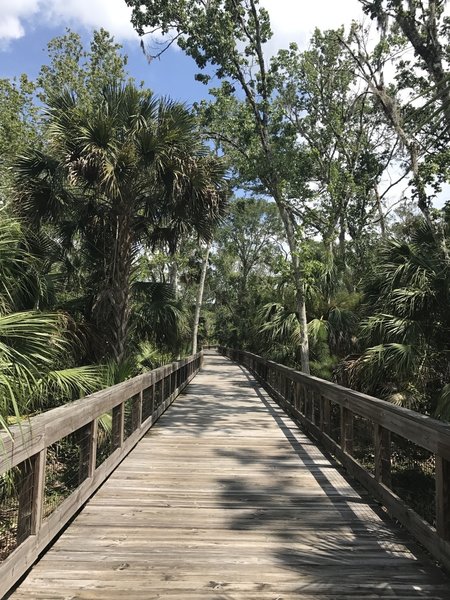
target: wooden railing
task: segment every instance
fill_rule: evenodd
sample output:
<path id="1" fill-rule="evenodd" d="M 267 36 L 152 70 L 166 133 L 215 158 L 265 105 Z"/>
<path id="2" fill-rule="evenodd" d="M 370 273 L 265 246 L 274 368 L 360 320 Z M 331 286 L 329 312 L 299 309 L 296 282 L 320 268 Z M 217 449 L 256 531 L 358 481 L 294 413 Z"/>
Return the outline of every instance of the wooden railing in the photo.
<path id="1" fill-rule="evenodd" d="M 385 506 L 389 514 L 403 524 L 434 557 L 450 571 L 450 426 L 432 418 L 387 402 L 302 373 L 245 351 L 220 348 L 220 352 L 250 370 L 278 403 L 321 446 L 336 457 L 351 475 Z M 432 491 L 423 490 L 431 478 Z M 426 493 L 431 500 L 422 501 Z"/>
<path id="2" fill-rule="evenodd" d="M 202 364 L 202 352 L 160 368 L 91 395 L 85 398 L 38 415 L 0 435 L 0 540 L 3 559 L 0 563 L 0 598 L 4 595 L 33 563 L 45 548 L 112 472 L 196 374 Z"/>

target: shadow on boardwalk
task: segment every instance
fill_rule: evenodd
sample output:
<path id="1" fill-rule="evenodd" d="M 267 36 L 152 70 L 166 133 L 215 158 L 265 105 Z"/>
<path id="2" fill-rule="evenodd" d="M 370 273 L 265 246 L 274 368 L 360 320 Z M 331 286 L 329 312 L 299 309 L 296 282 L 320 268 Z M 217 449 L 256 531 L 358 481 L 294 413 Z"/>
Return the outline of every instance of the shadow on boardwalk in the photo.
<path id="1" fill-rule="evenodd" d="M 321 453 L 244 370 L 219 355 L 208 356 L 204 369 L 157 424 L 129 455 L 12 596 L 12 600 L 118 600 L 124 598 L 131 600 L 339 600 L 368 598 L 450 600 L 450 582 L 425 554 L 364 495 L 353 487 L 330 459 Z"/>

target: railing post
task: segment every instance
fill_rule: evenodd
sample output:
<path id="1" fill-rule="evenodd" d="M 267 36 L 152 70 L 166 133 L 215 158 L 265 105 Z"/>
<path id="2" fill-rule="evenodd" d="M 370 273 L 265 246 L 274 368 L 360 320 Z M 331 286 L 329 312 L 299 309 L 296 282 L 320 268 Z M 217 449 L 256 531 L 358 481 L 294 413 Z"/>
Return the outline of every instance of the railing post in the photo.
<path id="1" fill-rule="evenodd" d="M 345 407 L 341 405 L 341 446 L 342 450 L 348 454 L 353 454 L 353 415 L 351 411 Z"/>
<path id="2" fill-rule="evenodd" d="M 304 390 L 304 402 L 305 406 L 304 411 L 305 417 L 312 423 L 314 423 L 314 408 L 313 403 L 312 392 L 308 386 Z"/>
<path id="3" fill-rule="evenodd" d="M 292 387 L 293 383 L 292 381 L 293 380 L 288 377 L 286 377 L 286 400 L 290 407 L 293 407 L 293 391 Z"/>
<path id="4" fill-rule="evenodd" d="M 80 430 L 80 447 L 79 470 L 78 480 L 80 484 L 86 478 L 92 477 L 95 470 L 96 462 L 97 440 L 97 420 L 95 419 Z"/>
<path id="5" fill-rule="evenodd" d="M 300 412 L 300 405 L 301 397 L 300 399 L 301 391 L 301 383 L 298 381 L 295 382 L 294 393 L 294 407 L 296 411 Z"/>
<path id="6" fill-rule="evenodd" d="M 90 425 L 90 448 L 89 452 L 88 473 L 88 477 L 93 477 L 96 469 L 97 452 L 98 432 L 98 420 L 94 419 Z"/>
<path id="7" fill-rule="evenodd" d="M 298 381 L 297 398 L 297 410 L 303 415 L 305 415 L 304 404 L 305 406 L 305 400 L 304 387 L 302 383 Z"/>
<path id="8" fill-rule="evenodd" d="M 314 389 L 311 389 L 309 393 L 310 401 L 310 420 L 312 424 L 317 425 L 316 420 L 316 415 L 315 408 L 317 399 L 316 397 L 316 393 Z"/>
<path id="9" fill-rule="evenodd" d="M 40 528 L 42 520 L 42 512 L 45 484 L 46 448 L 31 457 L 19 465 L 19 490 L 18 499 L 19 505 L 18 510 L 17 541 L 20 545 L 29 535 L 35 535 Z"/>
<path id="10" fill-rule="evenodd" d="M 124 404 L 123 402 L 117 406 L 113 408 L 112 417 L 112 447 L 113 451 L 119 448 L 123 445 L 124 437 Z"/>
<path id="11" fill-rule="evenodd" d="M 329 436 L 331 431 L 331 403 L 328 397 L 321 396 L 321 431 L 325 433 L 325 434 Z"/>
<path id="12" fill-rule="evenodd" d="M 375 476 L 376 480 L 391 488 L 391 436 L 390 431 L 379 425 L 375 424 L 374 429 L 375 462 Z"/>
<path id="13" fill-rule="evenodd" d="M 45 474 L 47 450 L 46 448 L 33 457 L 35 458 L 33 468 L 34 471 L 33 476 L 32 510 L 31 515 L 31 534 L 36 535 L 41 526 L 43 514 L 43 508 L 45 488 Z"/>
<path id="14" fill-rule="evenodd" d="M 436 454 L 435 474 L 436 482 L 436 529 L 439 536 L 446 541 L 450 541 L 450 461 L 447 460 Z"/>
<path id="15" fill-rule="evenodd" d="M 153 415 L 156 409 L 156 396 L 157 390 L 156 385 L 157 385 L 154 380 L 154 377 L 152 377 L 151 394 L 151 408 L 150 415 Z"/>
<path id="16" fill-rule="evenodd" d="M 282 372 L 281 375 L 281 394 L 286 403 L 287 403 L 287 387 L 288 379 L 285 373 Z"/>
<path id="17" fill-rule="evenodd" d="M 140 426 L 142 422 L 143 393 L 142 389 L 137 395 L 133 397 L 131 410 L 131 414 L 132 432 L 136 431 Z"/>

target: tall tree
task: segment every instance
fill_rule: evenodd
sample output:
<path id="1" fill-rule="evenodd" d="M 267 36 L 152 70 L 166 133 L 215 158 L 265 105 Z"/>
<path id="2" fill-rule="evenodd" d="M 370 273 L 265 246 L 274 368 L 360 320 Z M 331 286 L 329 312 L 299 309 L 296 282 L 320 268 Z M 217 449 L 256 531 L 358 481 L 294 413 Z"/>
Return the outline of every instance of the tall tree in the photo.
<path id="1" fill-rule="evenodd" d="M 35 85 L 23 74 L 19 80 L 0 79 L 0 206 L 5 205 L 12 196 L 11 192 L 13 180 L 12 166 L 20 154 L 29 144 L 38 144 L 39 128 L 37 120 L 37 109 L 33 102 Z"/>
<path id="2" fill-rule="evenodd" d="M 123 84 L 127 81 L 132 82 L 126 70 L 127 56 L 122 53 L 122 46 L 114 41 L 113 37 L 104 29 L 94 31 L 88 48 L 84 47 L 80 34 L 67 29 L 64 35 L 53 38 L 47 45 L 48 63 L 42 66 L 36 80 L 39 100 L 45 104 L 53 97 L 58 96 L 64 88 L 70 89 L 76 94 L 80 104 L 94 105 L 101 96 L 104 88 L 112 84 Z"/>
<path id="3" fill-rule="evenodd" d="M 412 67 L 426 70 L 433 83 L 432 98 L 439 103 L 448 128 L 450 128 L 450 88 L 448 66 L 449 41 L 448 36 L 448 17 L 445 11 L 447 0 L 360 0 L 366 13 L 377 22 L 382 31 L 386 33 L 392 23 L 402 33 L 409 42 L 414 50 L 415 55 L 419 60 Z"/>
<path id="4" fill-rule="evenodd" d="M 440 415 L 446 418 L 450 415 L 449 391 L 450 387 L 450 372 L 448 358 L 450 325 L 447 307 L 449 302 L 450 286 L 449 264 L 444 257 L 441 246 L 436 241 L 426 223 L 416 218 L 412 225 L 412 230 L 404 239 L 388 241 L 382 246 L 372 275 L 366 278 L 365 291 L 366 317 L 363 323 L 361 340 L 366 349 L 349 370 L 351 383 L 364 391 L 390 400 L 395 403 L 424 412 L 434 412 L 437 408 Z"/>
<path id="5" fill-rule="evenodd" d="M 417 204 L 436 240 L 440 240 L 445 256 L 448 256 L 445 228 L 440 220 L 436 219 L 432 207 L 432 194 L 427 188 L 431 183 L 438 187 L 437 181 L 441 178 L 436 169 L 436 154 L 434 150 L 436 141 L 436 132 L 433 127 L 431 132 L 424 127 L 420 114 L 423 112 L 423 107 L 416 108 L 411 105 L 411 97 L 405 102 L 398 87 L 386 83 L 384 70 L 386 63 L 392 59 L 392 49 L 386 38 L 386 33 L 382 32 L 379 42 L 373 50 L 369 50 L 368 33 L 358 26 L 353 26 L 350 35 L 350 40 L 345 40 L 341 35 L 340 40 L 352 56 L 359 74 L 366 82 L 371 93 L 382 111 L 387 122 L 394 132 L 407 157 L 407 170 L 412 176 L 412 186 L 413 196 L 417 199 Z M 426 159 L 432 157 L 430 169 Z"/>
<path id="6" fill-rule="evenodd" d="M 386 127 L 382 125 L 365 83 L 361 85 L 353 69 L 353 61 L 347 50 L 340 45 L 336 31 L 321 32 L 316 30 L 307 51 L 300 52 L 295 44 L 291 44 L 290 49 L 280 51 L 271 65 L 278 91 L 277 103 L 286 119 L 285 127 L 294 130 L 303 142 L 311 165 L 309 180 L 312 201 L 309 206 L 301 206 L 300 210 L 307 215 L 310 225 L 321 233 L 329 257 L 333 259 L 335 239 L 340 238 L 338 255 L 340 267 L 345 271 L 346 265 L 346 242 L 348 232 L 355 241 L 379 212 L 375 190 L 384 171 L 392 156 L 393 146 L 387 139 Z M 289 187 L 289 193 L 294 197 L 299 196 L 295 179 Z"/>
<path id="7" fill-rule="evenodd" d="M 33 152 L 19 164 L 19 175 L 22 180 L 20 206 L 23 215 L 38 225 L 45 219 L 52 220 L 66 237 L 65 246 L 79 246 L 90 259 L 88 289 L 91 295 L 91 316 L 101 335 L 97 348 L 98 357 L 111 356 L 119 364 L 125 357 L 129 335 L 131 280 L 133 265 L 142 243 L 151 243 L 155 228 L 164 226 L 170 233 L 182 227 L 196 231 L 201 235 L 210 235 L 210 223 L 220 215 L 223 203 L 222 186 L 223 169 L 219 161 L 210 156 L 200 142 L 195 120 L 183 105 L 157 99 L 129 84 L 106 87 L 94 107 L 84 103 L 83 99 L 68 91 L 50 101 L 48 111 L 52 156 Z"/>
<path id="8" fill-rule="evenodd" d="M 197 351 L 198 341 L 198 333 L 201 309 L 202 307 L 206 276 L 208 266 L 208 262 L 210 253 L 211 243 L 209 242 L 206 247 L 203 258 L 201 271 L 196 298 L 192 332 L 192 352 L 194 355 Z"/>
<path id="9" fill-rule="evenodd" d="M 263 199 L 251 198 L 240 198 L 230 203 L 228 215 L 217 234 L 218 251 L 231 255 L 237 262 L 236 266 L 239 279 L 238 306 L 244 304 L 246 300 L 249 276 L 256 266 L 265 261 L 269 262 L 271 251 L 276 244 L 281 244 L 283 239 L 281 226 L 274 203 Z"/>
<path id="10" fill-rule="evenodd" d="M 211 135 L 226 149 L 233 148 L 243 156 L 251 159 L 251 173 L 243 173 L 261 184 L 265 193 L 273 198 L 278 207 L 289 245 L 293 279 L 295 283 L 297 308 L 301 325 L 300 345 L 302 370 L 309 373 L 309 353 L 305 296 L 305 286 L 298 257 L 298 238 L 296 234 L 296 219 L 285 193 L 287 173 L 289 169 L 285 161 L 286 157 L 285 148 L 280 148 L 278 124 L 271 109 L 274 92 L 273 82 L 268 71 L 264 50 L 265 44 L 272 35 L 267 11 L 259 6 L 258 0 L 197 0 L 155 1 L 127 0 L 127 4 L 133 8 L 132 22 L 140 34 L 144 36 L 147 26 L 154 32 L 158 30 L 170 36 L 165 47 L 169 47 L 175 39 L 179 46 L 194 59 L 201 70 L 212 69 L 217 77 L 223 81 L 219 95 L 226 99 L 233 95 L 236 86 L 239 91 L 231 101 L 238 105 L 237 110 L 245 124 L 236 138 L 220 133 Z M 197 78 L 207 83 L 210 78 L 210 74 L 202 73 Z"/>

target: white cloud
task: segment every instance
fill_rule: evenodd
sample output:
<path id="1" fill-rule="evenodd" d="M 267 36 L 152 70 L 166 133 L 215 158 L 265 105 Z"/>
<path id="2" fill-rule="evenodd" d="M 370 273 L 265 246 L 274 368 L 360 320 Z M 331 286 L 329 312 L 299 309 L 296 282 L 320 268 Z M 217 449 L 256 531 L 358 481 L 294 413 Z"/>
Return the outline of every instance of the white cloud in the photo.
<path id="1" fill-rule="evenodd" d="M 337 28 L 343 25 L 349 25 L 353 19 L 362 20 L 364 16 L 359 0 L 261 0 L 261 4 L 269 11 L 272 29 L 274 36 L 270 43 L 270 49 L 275 51 L 282 47 L 286 48 L 291 41 L 297 42 L 302 49 L 306 46 L 315 28 L 318 27 L 323 30 Z"/>
<path id="2" fill-rule="evenodd" d="M 98 28 L 102 27 L 107 30 L 117 38 L 122 40 L 127 39 L 135 39 L 137 35 L 131 24 L 131 9 L 125 4 L 124 0 L 41 0 L 43 16 L 53 23 L 58 23 L 64 25 L 81 25 L 90 28 Z"/>
<path id="3" fill-rule="evenodd" d="M 137 36 L 130 23 L 131 10 L 123 0 L 0 0 L 0 43 L 25 36 L 27 26 L 36 26 L 38 20 L 71 27 L 81 26 L 92 28 L 104 27 L 118 39 L 133 39 Z M 295 41 L 304 47 L 316 26 L 322 29 L 333 28 L 350 22 L 352 18 L 362 18 L 362 12 L 358 0 L 295 0 L 262 0 L 262 4 L 269 10 L 274 36 L 269 48 L 274 51 L 282 47 L 286 47 L 290 41 Z"/>
<path id="4" fill-rule="evenodd" d="M 44 22 L 59 25 L 76 27 L 82 26 L 90 28 L 105 28 L 118 39 L 136 39 L 137 35 L 130 22 L 131 18 L 131 9 L 125 4 L 124 0 L 0 0 L 0 43 L 4 46 L 12 40 L 24 37 L 27 27 L 31 26 L 35 27 Z"/>
<path id="5" fill-rule="evenodd" d="M 22 37 L 25 33 L 22 21 L 25 18 L 33 16 L 38 10 L 39 0 L 0 0 L 0 44 L 5 45 L 12 40 Z"/>

